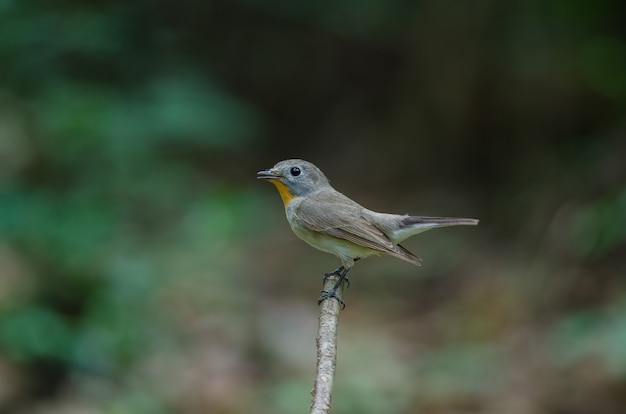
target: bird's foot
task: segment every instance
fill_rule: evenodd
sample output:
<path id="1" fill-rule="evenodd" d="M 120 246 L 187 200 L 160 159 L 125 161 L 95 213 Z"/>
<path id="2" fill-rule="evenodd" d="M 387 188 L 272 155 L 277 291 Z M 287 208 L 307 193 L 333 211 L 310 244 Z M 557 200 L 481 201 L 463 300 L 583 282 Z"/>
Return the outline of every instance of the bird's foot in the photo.
<path id="1" fill-rule="evenodd" d="M 339 267 L 329 272 L 324 273 L 323 282 L 326 282 L 327 278 L 331 276 L 341 276 L 342 273 L 345 269 L 344 265 Z"/>
<path id="2" fill-rule="evenodd" d="M 318 298 L 318 305 L 319 305 L 325 300 L 331 298 L 335 298 L 338 302 L 340 305 L 342 310 L 345 309 L 345 303 L 342 298 L 336 293 L 337 287 L 335 287 L 329 291 L 323 290 L 321 290 L 322 295 Z"/>
<path id="3" fill-rule="evenodd" d="M 349 278 L 346 277 L 347 272 L 344 266 L 341 266 L 331 271 L 323 274 L 323 284 L 325 284 L 328 278 L 332 276 L 339 276 L 341 280 L 342 276 L 343 277 L 343 281 L 345 281 L 344 289 L 345 287 L 346 289 L 350 287 L 350 282 Z"/>
<path id="4" fill-rule="evenodd" d="M 324 274 L 324 283 L 325 285 L 329 277 L 334 276 L 339 276 L 336 283 L 334 285 L 331 290 L 321 290 L 322 295 L 318 299 L 318 306 L 323 301 L 329 298 L 334 297 L 339 303 L 344 310 L 345 306 L 345 303 L 341 297 L 337 295 L 337 291 L 339 287 L 344 286 L 345 281 L 345 288 L 349 287 L 350 283 L 347 278 L 347 274 L 351 268 L 347 268 L 344 266 L 340 266 L 340 267 L 330 272 Z"/>

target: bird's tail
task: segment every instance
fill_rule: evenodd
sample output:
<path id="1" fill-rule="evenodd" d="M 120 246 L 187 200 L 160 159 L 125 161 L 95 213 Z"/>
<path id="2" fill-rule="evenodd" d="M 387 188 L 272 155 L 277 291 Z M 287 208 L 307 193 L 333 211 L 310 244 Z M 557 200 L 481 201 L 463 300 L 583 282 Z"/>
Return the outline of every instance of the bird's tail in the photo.
<path id="1" fill-rule="evenodd" d="M 395 243 L 399 243 L 409 237 L 434 228 L 463 225 L 478 225 L 479 220 L 475 219 L 465 218 L 441 217 L 415 216 L 405 216 L 400 222 L 398 227 L 393 234 Z"/>

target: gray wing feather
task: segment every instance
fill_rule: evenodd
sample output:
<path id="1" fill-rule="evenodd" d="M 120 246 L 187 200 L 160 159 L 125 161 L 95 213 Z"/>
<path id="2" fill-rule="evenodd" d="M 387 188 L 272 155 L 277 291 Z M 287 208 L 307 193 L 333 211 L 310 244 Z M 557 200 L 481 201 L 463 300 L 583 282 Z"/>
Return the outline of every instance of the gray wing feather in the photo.
<path id="1" fill-rule="evenodd" d="M 362 213 L 363 207 L 339 193 L 331 194 L 326 193 L 322 200 L 318 197 L 312 197 L 302 202 L 296 211 L 296 216 L 311 229 L 337 238 L 346 240 L 361 246 L 392 255 L 418 265 L 422 260 L 401 246 L 395 244 L 377 227 L 365 218 Z"/>

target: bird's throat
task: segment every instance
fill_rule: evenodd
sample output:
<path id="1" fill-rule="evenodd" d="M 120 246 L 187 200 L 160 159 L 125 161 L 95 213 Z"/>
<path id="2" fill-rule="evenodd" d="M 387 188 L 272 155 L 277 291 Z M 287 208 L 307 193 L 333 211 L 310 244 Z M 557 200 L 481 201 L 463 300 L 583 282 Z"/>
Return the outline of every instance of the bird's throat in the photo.
<path id="1" fill-rule="evenodd" d="M 292 201 L 295 197 L 291 192 L 288 187 L 281 182 L 277 179 L 270 179 L 270 181 L 274 184 L 278 191 L 280 195 L 285 207 Z"/>

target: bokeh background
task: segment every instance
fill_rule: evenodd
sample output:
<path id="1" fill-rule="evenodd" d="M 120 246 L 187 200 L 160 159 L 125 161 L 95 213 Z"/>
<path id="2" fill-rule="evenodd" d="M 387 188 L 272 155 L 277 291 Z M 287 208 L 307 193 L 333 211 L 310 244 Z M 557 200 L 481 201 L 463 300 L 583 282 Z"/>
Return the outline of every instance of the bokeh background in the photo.
<path id="1" fill-rule="evenodd" d="M 480 218 L 480 227 L 431 231 L 404 243 L 425 260 L 421 269 L 390 258 L 369 259 L 356 265 L 340 322 L 338 367 L 333 413 L 624 414 L 626 399 L 626 2 L 613 0 L 528 0 L 460 2 L 433 0 L 291 1 L 282 0 L 160 1 L 0 0 L 0 414 L 291 413 L 307 411 L 314 374 L 317 305 L 322 273 L 339 265 L 335 258 L 313 250 L 290 233 L 276 189 L 255 179 L 255 173 L 285 158 L 300 157 L 318 164 L 339 190 L 376 211 Z"/>

